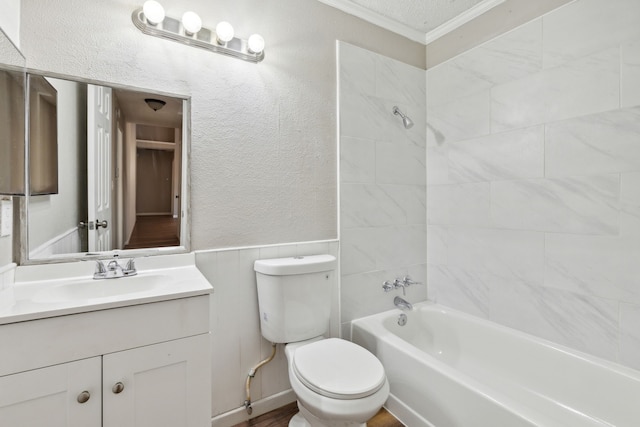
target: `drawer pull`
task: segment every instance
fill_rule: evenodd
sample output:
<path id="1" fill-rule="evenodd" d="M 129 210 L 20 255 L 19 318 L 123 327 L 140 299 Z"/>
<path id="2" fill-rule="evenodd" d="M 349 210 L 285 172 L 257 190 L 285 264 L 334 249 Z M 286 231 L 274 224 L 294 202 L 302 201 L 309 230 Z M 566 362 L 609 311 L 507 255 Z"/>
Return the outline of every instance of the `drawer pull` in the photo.
<path id="1" fill-rule="evenodd" d="M 90 397 L 91 397 L 89 392 L 85 390 L 78 395 L 77 399 L 78 403 L 83 404 L 89 401 Z"/>
<path id="2" fill-rule="evenodd" d="M 112 388 L 112 392 L 115 394 L 117 394 L 121 393 L 124 389 L 124 384 L 121 382 L 117 382 Z"/>

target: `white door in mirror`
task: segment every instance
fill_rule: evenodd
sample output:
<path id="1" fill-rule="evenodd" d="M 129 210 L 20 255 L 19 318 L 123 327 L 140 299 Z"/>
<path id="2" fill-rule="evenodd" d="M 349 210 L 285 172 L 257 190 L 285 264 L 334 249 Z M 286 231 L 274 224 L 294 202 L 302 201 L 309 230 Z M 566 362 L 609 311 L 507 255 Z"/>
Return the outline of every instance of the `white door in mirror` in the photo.
<path id="1" fill-rule="evenodd" d="M 111 179 L 112 151 L 111 124 L 112 119 L 111 114 L 112 88 L 88 84 L 87 108 L 87 148 L 88 166 L 87 170 L 88 186 L 88 211 L 89 221 L 95 221 L 96 226 L 93 230 L 89 229 L 89 236 L 88 240 L 90 252 L 112 250 L 111 227 L 108 225 L 112 223 Z"/>

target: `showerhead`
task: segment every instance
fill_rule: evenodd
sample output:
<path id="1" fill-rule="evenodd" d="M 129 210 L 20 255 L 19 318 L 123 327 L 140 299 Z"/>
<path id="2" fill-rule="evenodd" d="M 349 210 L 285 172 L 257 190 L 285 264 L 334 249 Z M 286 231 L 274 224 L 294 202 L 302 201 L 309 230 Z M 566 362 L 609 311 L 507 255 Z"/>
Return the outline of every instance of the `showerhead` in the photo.
<path id="1" fill-rule="evenodd" d="M 394 106 L 392 112 L 393 110 L 394 115 L 398 115 L 402 118 L 403 124 L 406 129 L 410 129 L 413 125 L 413 121 L 407 116 L 401 112 L 397 106 Z"/>

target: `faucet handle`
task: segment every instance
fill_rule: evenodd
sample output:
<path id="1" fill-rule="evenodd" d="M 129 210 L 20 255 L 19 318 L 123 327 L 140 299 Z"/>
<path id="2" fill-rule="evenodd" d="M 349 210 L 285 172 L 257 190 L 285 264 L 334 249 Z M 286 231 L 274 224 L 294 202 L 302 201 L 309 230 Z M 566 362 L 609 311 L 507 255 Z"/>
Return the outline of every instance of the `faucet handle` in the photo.
<path id="1" fill-rule="evenodd" d="M 135 264 L 135 260 L 134 258 L 130 258 L 127 263 L 124 269 L 123 268 L 123 273 L 128 276 L 132 276 L 137 274 L 137 272 Z"/>
<path id="2" fill-rule="evenodd" d="M 93 278 L 96 279 L 101 279 L 106 277 L 107 273 L 107 268 L 102 260 L 96 258 L 95 263 L 95 268 Z"/>
<path id="3" fill-rule="evenodd" d="M 394 283 L 391 282 L 387 280 L 386 282 L 385 280 L 382 287 L 384 292 L 389 292 L 395 289 L 395 287 Z"/>
<path id="4" fill-rule="evenodd" d="M 106 272 L 106 267 L 102 260 L 96 259 L 95 262 L 96 262 L 95 267 L 95 273 L 101 274 Z"/>
<path id="5" fill-rule="evenodd" d="M 416 285 L 422 285 L 423 283 L 421 282 L 413 281 L 410 276 L 409 277 L 408 275 L 404 277 L 403 281 L 405 285 L 405 286 Z"/>

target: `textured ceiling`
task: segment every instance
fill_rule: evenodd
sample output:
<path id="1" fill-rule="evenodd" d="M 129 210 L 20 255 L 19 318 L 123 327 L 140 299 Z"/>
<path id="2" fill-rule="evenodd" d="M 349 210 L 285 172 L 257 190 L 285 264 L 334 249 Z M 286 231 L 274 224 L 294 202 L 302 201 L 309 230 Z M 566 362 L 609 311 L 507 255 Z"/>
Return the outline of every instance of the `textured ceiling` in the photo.
<path id="1" fill-rule="evenodd" d="M 318 0 L 322 2 L 416 41 L 426 44 L 454 29 L 501 3 L 506 0 Z"/>
<path id="2" fill-rule="evenodd" d="M 142 124 L 166 127 L 176 127 L 178 128 L 182 126 L 182 100 L 178 98 L 161 95 L 121 89 L 114 89 L 114 95 L 118 99 L 119 105 L 128 121 Z M 165 106 L 157 111 L 152 110 L 145 102 L 145 98 L 152 98 L 162 100 L 166 102 Z"/>
<path id="3" fill-rule="evenodd" d="M 428 33 L 443 24 L 481 2 L 483 0 L 395 0 L 391 1 L 387 0 L 346 0 L 357 4 L 378 14 L 382 15 L 423 33 Z"/>

